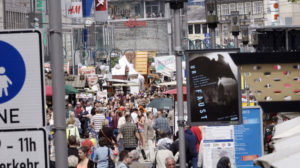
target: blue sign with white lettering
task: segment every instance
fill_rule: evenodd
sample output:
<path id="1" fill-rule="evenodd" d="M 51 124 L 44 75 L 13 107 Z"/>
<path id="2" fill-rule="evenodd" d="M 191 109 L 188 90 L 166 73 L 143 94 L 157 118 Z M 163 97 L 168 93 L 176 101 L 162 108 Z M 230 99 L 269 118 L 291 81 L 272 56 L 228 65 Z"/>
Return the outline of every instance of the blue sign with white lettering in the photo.
<path id="1" fill-rule="evenodd" d="M 23 59 L 19 52 L 11 45 L 3 41 L 0 41 L 0 104 L 4 103 L 14 98 L 19 92 L 22 88 L 25 80 L 26 72 L 25 64 Z"/>
<path id="2" fill-rule="evenodd" d="M 235 142 L 235 147 L 236 167 L 239 168 L 260 168 L 258 167 L 253 165 L 253 160 L 257 158 L 262 156 L 263 152 L 262 129 L 262 123 L 261 112 L 260 108 L 254 107 L 252 108 L 247 108 L 243 109 L 243 124 L 234 126 Z"/>

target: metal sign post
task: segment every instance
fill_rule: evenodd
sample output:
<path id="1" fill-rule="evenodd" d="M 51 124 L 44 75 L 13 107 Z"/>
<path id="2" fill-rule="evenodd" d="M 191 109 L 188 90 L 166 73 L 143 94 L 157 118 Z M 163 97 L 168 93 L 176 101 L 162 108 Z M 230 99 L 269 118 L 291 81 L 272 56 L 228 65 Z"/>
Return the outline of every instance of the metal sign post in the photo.
<path id="1" fill-rule="evenodd" d="M 180 9 L 182 9 L 186 0 L 168 0 L 170 1 L 165 1 L 170 3 L 170 7 L 174 10 L 174 14 L 175 20 L 174 18 L 175 41 L 175 45 L 176 65 L 176 71 L 177 91 L 178 112 L 178 116 L 179 136 L 179 142 L 180 162 L 180 166 L 181 168 L 185 168 L 186 166 L 185 144 L 184 127 L 184 113 L 183 106 L 184 108 L 183 101 L 183 93 L 182 72 L 182 60 L 183 54 L 182 45 L 181 40 L 182 42 L 181 36 L 180 13 Z"/>
<path id="2" fill-rule="evenodd" d="M 54 122 L 55 128 L 55 157 L 56 167 L 61 168 L 68 167 L 67 160 L 67 148 L 66 137 L 65 124 L 66 126 L 65 119 L 66 117 L 64 112 L 65 108 L 64 109 L 65 98 L 64 79 L 63 50 L 62 45 L 63 47 L 62 40 L 62 28 L 61 5 L 61 0 L 50 0 L 49 3 L 49 7 L 50 39 L 50 53 L 52 70 L 52 74 L 53 102 L 54 118 L 55 124 Z"/>

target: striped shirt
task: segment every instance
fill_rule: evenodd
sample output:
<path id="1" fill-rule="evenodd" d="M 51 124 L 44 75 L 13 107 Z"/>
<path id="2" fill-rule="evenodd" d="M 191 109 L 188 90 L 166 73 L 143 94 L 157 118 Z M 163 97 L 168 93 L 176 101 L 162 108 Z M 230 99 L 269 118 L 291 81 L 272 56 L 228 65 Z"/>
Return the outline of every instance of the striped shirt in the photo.
<path id="1" fill-rule="evenodd" d="M 92 122 L 94 126 L 94 130 L 97 132 L 99 132 L 99 131 L 102 127 L 102 121 L 106 120 L 105 119 L 105 116 L 102 114 L 97 114 L 92 117 Z"/>

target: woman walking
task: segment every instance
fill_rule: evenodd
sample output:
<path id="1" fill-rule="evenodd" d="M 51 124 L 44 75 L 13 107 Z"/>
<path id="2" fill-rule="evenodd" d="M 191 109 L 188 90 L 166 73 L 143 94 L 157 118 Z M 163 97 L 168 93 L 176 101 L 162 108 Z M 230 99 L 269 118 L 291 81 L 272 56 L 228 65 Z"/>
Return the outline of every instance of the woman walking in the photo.
<path id="1" fill-rule="evenodd" d="M 95 154 L 95 158 L 94 162 L 97 163 L 97 168 L 105 168 L 116 167 L 113 165 L 115 165 L 114 161 L 115 159 L 112 150 L 108 147 L 107 146 L 109 142 L 108 142 L 107 138 L 103 137 L 99 137 L 99 147 L 96 149 Z"/>
<path id="2" fill-rule="evenodd" d="M 95 163 L 88 158 L 88 154 L 89 148 L 87 146 L 83 146 L 79 148 L 78 153 L 80 161 L 79 162 L 77 166 L 77 168 L 95 168 L 94 164 Z"/>

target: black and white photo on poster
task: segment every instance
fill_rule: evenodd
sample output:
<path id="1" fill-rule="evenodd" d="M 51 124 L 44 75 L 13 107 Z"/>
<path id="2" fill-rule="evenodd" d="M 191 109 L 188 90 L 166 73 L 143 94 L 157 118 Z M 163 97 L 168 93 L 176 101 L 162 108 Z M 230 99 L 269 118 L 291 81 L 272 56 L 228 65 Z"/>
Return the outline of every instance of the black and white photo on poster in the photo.
<path id="1" fill-rule="evenodd" d="M 240 88 L 239 73 L 238 67 L 233 62 L 228 52 L 208 52 L 203 51 L 201 52 L 194 52 L 188 53 L 187 59 L 188 75 L 188 87 L 189 115 L 190 113 L 189 120 L 192 123 L 215 123 L 207 125 L 220 125 L 228 123 L 231 124 L 237 124 L 241 122 Z"/>

